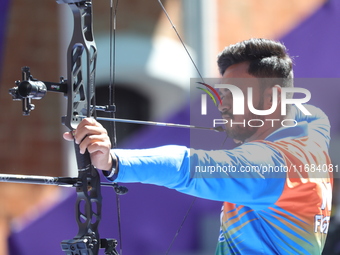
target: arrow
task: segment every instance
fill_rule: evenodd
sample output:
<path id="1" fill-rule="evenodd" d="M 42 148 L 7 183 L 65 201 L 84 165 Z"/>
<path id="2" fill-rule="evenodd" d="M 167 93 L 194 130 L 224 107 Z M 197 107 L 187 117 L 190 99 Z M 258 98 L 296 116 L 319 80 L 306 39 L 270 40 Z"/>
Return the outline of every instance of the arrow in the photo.
<path id="1" fill-rule="evenodd" d="M 135 124 L 148 125 L 161 126 L 170 127 L 185 128 L 198 129 L 209 130 L 217 132 L 225 132 L 225 131 L 222 126 L 214 127 L 215 128 L 204 127 L 200 127 L 192 125 L 178 124 L 172 123 L 156 122 L 150 121 L 132 120 L 128 119 L 112 118 L 98 117 L 95 119 L 102 121 L 106 121 L 117 122 Z M 76 117 L 81 119 L 88 118 L 85 116 L 81 116 L 79 115 Z"/>

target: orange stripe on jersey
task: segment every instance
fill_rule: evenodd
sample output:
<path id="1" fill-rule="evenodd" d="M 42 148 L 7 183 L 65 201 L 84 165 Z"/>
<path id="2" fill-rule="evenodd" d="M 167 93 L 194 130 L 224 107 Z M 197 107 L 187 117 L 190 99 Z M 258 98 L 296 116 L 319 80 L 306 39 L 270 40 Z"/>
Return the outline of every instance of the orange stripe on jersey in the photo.
<path id="1" fill-rule="evenodd" d="M 286 182 L 282 193 L 275 205 L 283 210 L 279 214 L 293 222 L 311 234 L 320 236 L 314 240 L 320 245 L 323 245 L 326 235 L 321 237 L 320 235 L 327 234 L 331 209 L 333 177 L 331 162 L 327 152 L 321 148 L 319 144 L 306 138 L 300 138 L 287 141 L 276 141 L 275 143 L 262 141 L 280 152 L 284 159 L 289 170 L 286 177 Z M 288 217 L 289 213 L 296 217 Z M 322 244 L 316 240 L 322 240 Z"/>

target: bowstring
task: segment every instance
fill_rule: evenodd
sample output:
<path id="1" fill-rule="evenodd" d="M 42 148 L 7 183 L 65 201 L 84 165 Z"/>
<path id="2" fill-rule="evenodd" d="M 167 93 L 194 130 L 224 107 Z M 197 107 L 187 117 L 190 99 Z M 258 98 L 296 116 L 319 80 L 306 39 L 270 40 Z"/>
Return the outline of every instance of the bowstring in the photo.
<path id="1" fill-rule="evenodd" d="M 172 247 L 180 232 L 190 212 L 197 198 L 198 197 L 194 197 L 183 219 L 174 236 L 165 254 L 166 255 L 168 255 Z"/>
<path id="2" fill-rule="evenodd" d="M 170 17 L 170 16 L 166 10 L 166 9 L 161 1 L 162 0 L 158 0 L 159 5 L 160 3 L 161 8 L 166 16 L 168 20 L 176 34 L 178 38 L 186 52 L 186 53 L 194 67 L 199 76 L 203 83 L 205 83 L 205 82 L 201 73 L 194 60 L 184 42 L 178 31 L 175 26 Z M 165 254 L 166 255 L 168 255 L 171 249 L 181 230 L 197 198 L 198 197 L 194 197 L 186 213 L 171 242 Z"/>
<path id="3" fill-rule="evenodd" d="M 181 44 L 184 48 L 189 58 L 200 78 L 203 82 L 204 83 L 205 83 L 200 71 L 190 53 L 183 40 L 174 24 L 171 19 L 169 15 L 161 1 L 162 0 L 158 0 L 158 2 L 160 5 L 169 22 L 174 30 L 177 36 L 181 43 Z"/>
<path id="4" fill-rule="evenodd" d="M 184 217 L 173 238 L 165 254 L 166 255 L 168 255 L 172 247 L 184 224 L 197 198 L 198 197 L 194 197 Z M 223 147 L 228 138 L 228 134 L 226 132 L 226 136 L 220 147 L 220 149 L 223 149 Z"/>
<path id="5" fill-rule="evenodd" d="M 117 9 L 119 0 L 116 1 L 116 5 L 114 5 L 114 0 L 110 0 L 110 74 L 109 97 L 109 105 L 113 105 L 114 99 L 114 93 L 116 70 L 115 71 L 116 49 L 116 25 Z M 172 27 L 186 52 L 186 53 L 194 67 L 200 78 L 204 82 L 203 77 L 190 53 L 183 40 L 171 19 L 162 2 L 158 0 L 162 10 L 163 11 Z M 194 197 L 180 225 L 165 254 L 168 255 L 184 224 L 197 198 Z M 118 193 L 116 194 L 118 221 L 119 240 L 120 246 L 120 254 L 122 255 L 122 244 L 121 223 L 120 202 Z M 116 135 L 115 122 L 111 122 L 111 130 L 113 130 L 113 147 L 116 147 Z M 223 146 L 228 137 L 228 135 L 222 144 Z M 112 118 L 114 118 L 114 112 L 111 112 Z"/>
<path id="6" fill-rule="evenodd" d="M 114 0 L 110 0 L 110 36 L 109 34 L 110 40 L 110 58 L 109 62 L 110 67 L 109 96 L 109 103 L 108 101 L 109 106 L 114 106 L 115 98 L 115 94 L 116 72 L 116 22 L 117 12 L 119 0 L 117 0 L 114 4 Z M 118 235 L 120 251 L 120 255 L 122 255 L 123 249 L 122 237 L 121 220 L 121 216 L 120 195 L 116 193 L 117 222 L 118 226 Z M 116 127 L 115 122 L 110 122 L 110 130 L 112 130 L 111 139 L 112 144 L 112 148 L 115 148 L 117 146 L 116 133 Z M 110 117 L 115 119 L 115 110 L 110 112 Z"/>

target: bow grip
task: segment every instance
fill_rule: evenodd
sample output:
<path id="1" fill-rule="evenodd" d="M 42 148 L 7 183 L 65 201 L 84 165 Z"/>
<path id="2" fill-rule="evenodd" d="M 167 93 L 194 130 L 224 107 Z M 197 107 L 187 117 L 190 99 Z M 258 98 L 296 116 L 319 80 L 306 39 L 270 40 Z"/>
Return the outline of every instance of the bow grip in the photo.
<path id="1" fill-rule="evenodd" d="M 87 169 L 89 169 L 91 165 L 91 160 L 89 152 L 86 150 L 84 154 L 81 154 L 80 152 L 80 148 L 78 143 L 77 145 L 74 141 L 74 146 L 75 150 L 76 158 L 78 169 L 79 171 Z"/>

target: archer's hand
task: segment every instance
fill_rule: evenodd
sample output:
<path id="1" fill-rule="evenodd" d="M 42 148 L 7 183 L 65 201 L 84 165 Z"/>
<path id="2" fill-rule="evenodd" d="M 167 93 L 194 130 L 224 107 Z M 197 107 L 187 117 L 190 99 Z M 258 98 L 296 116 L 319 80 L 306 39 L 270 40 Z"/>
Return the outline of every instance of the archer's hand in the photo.
<path id="1" fill-rule="evenodd" d="M 86 148 L 90 154 L 92 165 L 98 169 L 111 171 L 112 167 L 112 157 L 110 153 L 111 145 L 110 139 L 105 128 L 98 122 L 92 118 L 86 118 L 78 125 L 77 129 L 72 132 L 66 132 L 63 136 L 65 140 L 71 141 L 75 140 L 75 143 L 79 144 L 80 152 L 81 154 L 85 154 Z"/>

